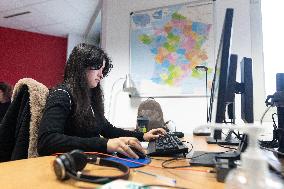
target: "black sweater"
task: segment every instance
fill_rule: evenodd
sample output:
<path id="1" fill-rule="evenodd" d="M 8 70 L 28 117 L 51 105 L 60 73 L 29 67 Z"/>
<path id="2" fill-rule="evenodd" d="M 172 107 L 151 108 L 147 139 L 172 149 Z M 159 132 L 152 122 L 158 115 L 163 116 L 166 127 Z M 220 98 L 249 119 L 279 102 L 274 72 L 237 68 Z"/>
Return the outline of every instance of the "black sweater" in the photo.
<path id="1" fill-rule="evenodd" d="M 115 138 L 124 136 L 135 137 L 139 140 L 143 142 L 143 133 L 124 130 L 116 127 L 109 123 L 105 117 L 98 118 L 98 114 L 94 111 L 96 119 L 94 126 L 86 127 L 82 127 L 74 124 L 73 114 L 72 97 L 70 102 L 70 99 L 68 95 L 72 94 L 69 92 L 67 93 L 68 89 L 64 86 L 60 86 L 58 90 L 56 89 L 50 92 L 50 94 L 47 99 L 45 110 L 43 114 L 39 128 L 38 141 L 38 151 L 39 155 L 50 155 L 59 152 L 68 152 L 74 149 L 80 149 L 86 151 L 107 152 L 107 143 L 109 138 Z M 64 89 L 64 91 L 59 89 Z"/>
<path id="2" fill-rule="evenodd" d="M 9 106 L 11 103 L 10 101 L 3 103 L 0 103 L 0 123 L 1 121 L 5 115 L 7 110 L 9 107 Z"/>

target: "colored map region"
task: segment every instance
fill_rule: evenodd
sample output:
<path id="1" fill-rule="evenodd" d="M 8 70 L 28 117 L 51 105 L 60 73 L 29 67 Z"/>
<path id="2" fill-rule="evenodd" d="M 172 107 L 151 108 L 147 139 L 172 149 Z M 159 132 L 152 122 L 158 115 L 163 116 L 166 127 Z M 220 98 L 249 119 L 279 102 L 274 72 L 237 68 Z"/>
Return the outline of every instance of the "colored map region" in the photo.
<path id="1" fill-rule="evenodd" d="M 180 5 L 141 13 L 137 13 L 132 16 L 131 41 L 131 51 L 132 75 L 137 75 L 135 80 L 138 85 L 149 85 L 145 88 L 157 88 L 171 93 L 170 90 L 173 89 L 181 94 L 194 94 L 201 93 L 204 88 L 204 79 L 205 73 L 194 69 L 196 65 L 203 65 L 209 67 L 208 74 L 210 75 L 213 69 L 214 63 L 212 63 L 213 53 L 208 49 L 213 47 L 213 44 L 210 44 L 210 36 L 212 39 L 212 23 L 207 21 L 209 19 L 200 19 L 200 9 L 194 13 L 194 7 L 188 7 L 184 5 Z M 137 73 L 143 70 L 147 73 Z M 196 15 L 199 15 L 195 20 Z"/>

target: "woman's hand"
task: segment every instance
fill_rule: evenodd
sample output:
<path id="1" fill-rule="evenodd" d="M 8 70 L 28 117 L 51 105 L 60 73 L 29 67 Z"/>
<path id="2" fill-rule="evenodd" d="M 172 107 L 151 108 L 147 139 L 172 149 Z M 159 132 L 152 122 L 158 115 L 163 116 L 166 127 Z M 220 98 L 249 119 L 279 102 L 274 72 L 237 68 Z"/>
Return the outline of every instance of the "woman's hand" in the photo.
<path id="1" fill-rule="evenodd" d="M 158 129 L 153 129 L 149 131 L 143 135 L 143 139 L 146 141 L 154 140 L 158 138 L 159 138 L 160 135 L 165 135 L 166 133 L 166 131 L 162 128 L 156 128 Z"/>
<path id="2" fill-rule="evenodd" d="M 131 137 L 121 137 L 117 138 L 109 139 L 107 143 L 107 151 L 111 153 L 116 152 L 120 153 L 131 158 L 134 158 L 138 159 L 139 158 L 138 155 L 133 152 L 129 146 L 131 146 L 142 152 L 144 154 L 145 154 L 144 150 L 137 138 Z"/>

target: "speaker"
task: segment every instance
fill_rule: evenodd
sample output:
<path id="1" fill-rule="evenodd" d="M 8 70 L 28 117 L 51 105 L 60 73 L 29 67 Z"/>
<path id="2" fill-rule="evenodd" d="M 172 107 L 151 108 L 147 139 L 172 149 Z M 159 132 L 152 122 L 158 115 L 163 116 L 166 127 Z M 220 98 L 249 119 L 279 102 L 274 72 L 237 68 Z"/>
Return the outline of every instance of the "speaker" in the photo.
<path id="1" fill-rule="evenodd" d="M 62 154 L 55 159 L 53 163 L 53 166 L 57 179 L 62 181 L 66 180 L 70 178 L 81 181 L 86 182 L 101 184 L 103 184 L 116 179 L 128 179 L 130 171 L 128 167 L 120 163 L 109 160 L 103 158 L 92 156 L 89 157 L 88 155 L 84 154 L 84 152 L 80 150 L 74 150 L 70 152 Z M 82 173 L 83 170 L 88 163 L 104 166 L 117 168 L 118 169 L 123 172 L 121 175 L 115 176 L 111 176 L 107 177 L 91 175 L 86 175 Z"/>

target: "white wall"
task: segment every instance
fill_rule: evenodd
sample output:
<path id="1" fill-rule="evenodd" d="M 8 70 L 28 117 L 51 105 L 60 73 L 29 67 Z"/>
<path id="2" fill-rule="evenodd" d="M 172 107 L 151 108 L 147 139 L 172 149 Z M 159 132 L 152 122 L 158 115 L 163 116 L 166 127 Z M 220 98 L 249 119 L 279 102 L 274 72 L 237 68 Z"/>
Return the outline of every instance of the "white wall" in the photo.
<path id="1" fill-rule="evenodd" d="M 103 84 L 104 88 L 105 96 L 106 112 L 108 112 L 108 106 L 111 88 L 113 84 L 117 79 L 125 76 L 125 74 L 129 73 L 129 32 L 130 12 L 186 2 L 188 2 L 188 0 L 116 0 L 108 0 L 103 1 L 102 22 L 102 46 L 112 58 L 114 67 L 110 75 L 105 79 Z M 217 39 L 219 39 L 222 27 L 226 7 L 235 8 L 234 23 L 234 28 L 232 40 L 232 53 L 236 53 L 241 57 L 246 56 L 251 57 L 250 27 L 249 6 L 249 0 L 217 0 L 215 5 L 216 11 Z M 161 105 L 164 112 L 165 120 L 172 120 L 176 123 L 177 129 L 186 133 L 191 133 L 193 128 L 206 121 L 206 102 L 205 98 L 161 98 L 156 99 Z M 136 126 L 136 121 L 137 109 L 140 102 L 146 99 L 131 98 L 130 99 L 126 93 L 121 92 L 122 86 L 122 80 L 114 88 L 112 103 L 115 104 L 111 110 L 112 113 L 110 117 L 114 119 L 110 120 L 115 126 L 128 128 Z"/>
<path id="2" fill-rule="evenodd" d="M 69 34 L 67 40 L 67 60 L 74 47 L 78 44 L 83 42 L 95 45 L 99 45 L 98 42 L 98 40 L 94 38 L 90 38 L 86 39 L 82 36 L 77 34 Z"/>
<path id="3" fill-rule="evenodd" d="M 254 75 L 254 101 L 255 101 L 254 105 L 254 109 L 255 117 L 259 119 L 260 119 L 266 107 L 264 102 L 266 97 L 265 90 L 264 58 L 263 55 L 263 40 L 262 25 L 261 4 L 261 0 L 250 0 L 251 5 L 250 9 L 251 23 L 251 39 L 252 57 L 254 61 L 253 73 Z M 267 121 L 271 121 L 271 116 L 267 116 L 272 114 L 275 109 L 270 109 L 270 111 L 265 115 L 267 115 L 264 120 Z M 274 82 L 270 84 L 275 86 L 275 80 Z"/>

